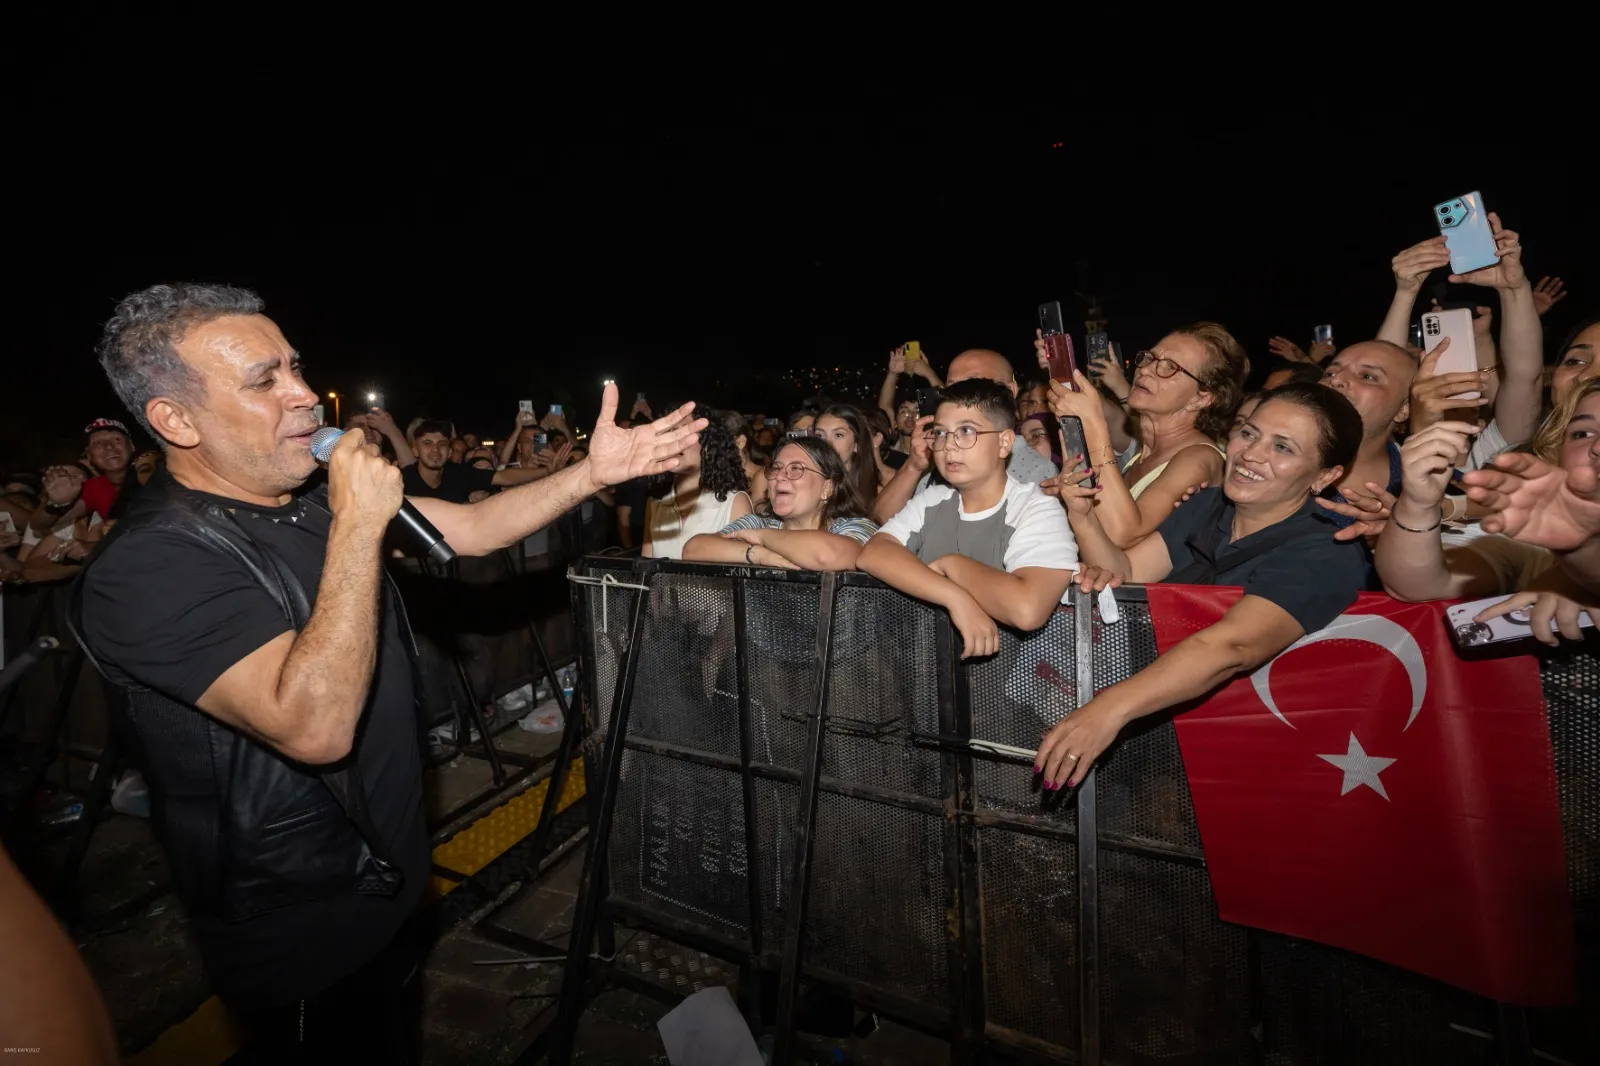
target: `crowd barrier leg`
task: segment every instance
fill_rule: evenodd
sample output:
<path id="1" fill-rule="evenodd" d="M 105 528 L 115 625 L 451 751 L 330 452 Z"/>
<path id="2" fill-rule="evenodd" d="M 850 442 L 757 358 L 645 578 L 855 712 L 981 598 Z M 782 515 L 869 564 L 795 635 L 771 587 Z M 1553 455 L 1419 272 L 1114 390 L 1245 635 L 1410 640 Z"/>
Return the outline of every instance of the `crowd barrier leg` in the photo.
<path id="1" fill-rule="evenodd" d="M 947 938 L 948 980 L 952 998 L 951 1062 L 956 1065 L 981 1061 L 985 1022 L 982 935 L 982 893 L 978 852 L 978 828 L 974 821 L 976 773 L 971 749 L 962 745 L 959 751 L 947 746 L 941 752 L 943 787 L 952 816 L 945 823 L 945 877 L 950 890 L 946 905 L 948 914 L 961 915 L 957 932 Z M 961 671 L 955 632 L 947 616 L 939 617 L 936 632 L 939 731 L 946 736 L 971 736 L 973 724 L 970 690 Z"/>
<path id="2" fill-rule="evenodd" d="M 604 770 L 589 777 L 592 784 L 598 775 L 600 791 L 596 794 L 591 833 L 586 848 L 561 991 L 552 1061 L 562 1066 L 571 1062 L 578 1023 L 584 1006 L 590 958 L 605 882 L 610 832 L 620 782 L 626 727 L 637 673 L 648 594 L 638 595 L 629 627 L 629 643 L 623 659 L 607 731 L 603 756 Z M 602 955 L 614 955 L 614 947 L 602 943 Z"/>
<path id="3" fill-rule="evenodd" d="M 594 667 L 586 658 L 587 641 L 582 639 L 576 643 L 579 686 L 575 690 L 579 698 L 569 705 L 561 688 L 554 662 L 531 620 L 527 628 L 539 666 L 551 687 L 564 721 L 563 731 L 553 762 L 545 796 L 526 860 L 520 872 L 522 887 L 493 906 L 475 925 L 474 930 L 486 938 L 507 947 L 537 956 L 559 953 L 565 950 L 499 924 L 496 920 L 503 911 L 520 901 L 524 891 L 532 886 L 546 858 L 574 753 L 585 730 L 584 703 L 592 705 L 596 697 L 591 689 Z M 569 585 L 573 619 L 585 619 L 579 585 Z M 593 789 L 592 777 L 586 774 L 586 785 Z M 586 622 L 579 621 L 579 629 L 586 630 Z M 609 924 L 603 937 L 609 941 Z"/>
<path id="4" fill-rule="evenodd" d="M 756 873 L 760 845 L 755 780 L 751 769 L 755 744 L 751 726 L 752 718 L 748 653 L 746 645 L 747 621 L 746 587 L 743 581 L 734 582 L 734 642 L 736 681 L 739 704 L 739 732 L 741 781 L 744 812 L 745 844 L 750 873 L 747 877 L 750 951 L 741 976 L 747 993 L 746 1014 L 752 1033 L 760 1032 L 763 1014 L 762 987 L 762 961 L 764 946 L 760 877 Z"/>
<path id="5" fill-rule="evenodd" d="M 23 647 L 30 647 L 40 638 L 45 618 L 50 613 L 47 609 L 49 602 L 47 595 L 44 601 L 35 605 L 35 612 L 29 623 Z M 0 699 L 0 736 L 5 736 L 5 727 L 9 719 L 20 685 L 14 685 L 5 691 Z M 3 640 L 3 633 L 0 633 L 0 640 Z M 67 641 L 68 646 L 75 642 Z"/>
<path id="6" fill-rule="evenodd" d="M 582 728 L 582 717 L 568 702 L 551 658 L 530 612 L 526 627 L 535 655 L 549 685 L 563 722 L 563 730 L 533 839 L 526 876 L 532 876 L 546 852 L 570 767 L 570 761 Z M 580 604 L 576 586 L 569 586 L 571 603 L 574 617 L 578 616 Z M 515 579 L 517 573 L 508 551 L 503 555 L 508 574 Z M 580 676 L 584 675 L 580 641 L 578 655 Z"/>
<path id="7" fill-rule="evenodd" d="M 15 807 L 10 813 L 5 827 L 4 838 L 8 845 L 22 833 L 32 810 L 34 798 L 49 772 L 49 767 L 61 745 L 61 739 L 84 662 L 84 654 L 74 641 L 71 647 L 69 660 L 52 708 L 42 727 L 37 746 L 24 763 L 19 776 L 22 783 Z"/>
<path id="8" fill-rule="evenodd" d="M 491 767 L 492 786 L 495 791 L 505 786 L 506 780 L 499 753 L 493 741 L 476 692 L 460 652 L 453 649 L 452 657 L 465 693 L 466 721 L 458 723 L 457 750 L 461 750 L 466 745 L 461 734 L 465 733 L 470 739 L 470 732 L 474 729 L 478 732 L 485 756 Z"/>
<path id="9" fill-rule="evenodd" d="M 1496 1005 L 1497 1039 L 1501 1066 L 1533 1066 L 1535 1060 L 1526 1009 L 1499 1001 Z"/>
<path id="10" fill-rule="evenodd" d="M 116 776 L 126 763 L 114 734 L 110 734 L 102 750 L 90 769 L 90 784 L 83 801 L 84 809 L 74 828 L 68 853 L 60 869 L 53 875 L 50 886 L 43 894 L 56 908 L 57 912 L 70 925 L 81 917 L 80 901 L 73 890 L 81 864 L 87 853 L 92 836 L 109 801 Z"/>
<path id="11" fill-rule="evenodd" d="M 1091 768 L 1079 785 L 1076 798 L 1079 921 L 1078 938 L 1080 956 L 1079 975 L 1080 1061 L 1083 1066 L 1101 1066 L 1101 1005 L 1098 811 L 1095 769 Z M 1074 585 L 1072 597 L 1075 643 L 1076 684 L 1074 709 L 1082 709 L 1094 696 L 1093 599 Z"/>
<path id="12" fill-rule="evenodd" d="M 808 890 L 819 795 L 837 577 L 830 571 L 822 576 L 816 630 L 816 658 L 813 674 L 814 706 L 809 720 L 798 802 L 789 913 L 784 934 L 777 1003 L 777 1026 L 773 1060 L 774 1066 L 788 1066 L 793 1061 L 795 1029 Z"/>

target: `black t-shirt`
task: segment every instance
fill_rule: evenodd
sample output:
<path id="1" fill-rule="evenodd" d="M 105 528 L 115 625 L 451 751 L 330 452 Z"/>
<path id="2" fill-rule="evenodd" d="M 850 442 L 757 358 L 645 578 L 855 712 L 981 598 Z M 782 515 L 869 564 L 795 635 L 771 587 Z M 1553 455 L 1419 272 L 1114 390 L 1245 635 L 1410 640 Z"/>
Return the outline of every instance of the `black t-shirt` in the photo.
<path id="1" fill-rule="evenodd" d="M 470 494 L 476 491 L 486 491 L 492 488 L 494 472 L 460 464 L 447 463 L 442 467 L 440 485 L 435 489 L 423 480 L 419 463 L 412 463 L 403 469 L 403 482 L 405 495 L 412 497 L 435 498 L 458 504 L 468 504 Z"/>
<path id="2" fill-rule="evenodd" d="M 1195 558 L 1186 541 L 1193 535 L 1200 541 L 1204 521 L 1217 509 L 1217 526 L 1221 531 L 1216 559 L 1219 568 L 1226 568 L 1230 557 L 1247 551 L 1262 538 L 1279 535 L 1290 524 L 1306 534 L 1247 560 L 1231 570 L 1223 569 L 1215 584 L 1242 587 L 1247 595 L 1257 596 L 1278 605 L 1296 619 L 1307 634 L 1327 626 L 1366 588 L 1368 561 L 1366 548 L 1358 541 L 1334 541 L 1335 526 L 1320 517 L 1321 509 L 1309 499 L 1297 513 L 1282 522 L 1230 543 L 1235 506 L 1223 496 L 1219 486 L 1197 493 L 1163 521 L 1157 531 L 1164 541 L 1176 575 Z"/>
<path id="3" fill-rule="evenodd" d="M 355 971 L 389 942 L 416 906 L 429 876 L 431 858 L 422 801 L 421 764 L 410 660 L 392 590 L 384 580 L 381 636 L 373 682 L 356 737 L 355 752 L 374 824 L 406 879 L 394 899 L 352 895 L 286 907 L 239 923 L 200 913 L 192 915 L 205 962 L 219 995 L 243 1009 L 273 1006 L 310 996 Z M 291 628 L 280 607 L 244 567 L 176 532 L 141 528 L 116 539 L 88 572 L 84 589 L 84 639 L 113 680 L 128 680 L 192 706 L 225 670 Z M 306 505 L 307 498 L 326 506 L 325 485 L 281 508 L 258 508 L 217 497 L 205 497 L 232 509 L 249 536 L 289 566 L 314 604 L 320 583 L 330 526 L 326 511 Z"/>

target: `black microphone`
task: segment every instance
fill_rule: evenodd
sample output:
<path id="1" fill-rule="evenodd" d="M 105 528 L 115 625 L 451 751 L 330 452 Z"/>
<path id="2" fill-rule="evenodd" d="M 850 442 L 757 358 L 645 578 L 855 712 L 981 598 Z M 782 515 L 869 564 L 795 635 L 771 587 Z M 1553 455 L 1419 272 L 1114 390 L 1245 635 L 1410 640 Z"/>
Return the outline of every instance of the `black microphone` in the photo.
<path id="1" fill-rule="evenodd" d="M 394 520 L 406 529 L 411 540 L 420 547 L 426 556 L 441 565 L 456 559 L 456 553 L 443 538 L 435 526 L 416 510 L 409 500 L 403 500 Z M 331 427 L 321 427 L 312 434 L 310 444 L 311 453 L 319 462 L 327 462 L 336 443 L 344 435 L 344 431 Z"/>

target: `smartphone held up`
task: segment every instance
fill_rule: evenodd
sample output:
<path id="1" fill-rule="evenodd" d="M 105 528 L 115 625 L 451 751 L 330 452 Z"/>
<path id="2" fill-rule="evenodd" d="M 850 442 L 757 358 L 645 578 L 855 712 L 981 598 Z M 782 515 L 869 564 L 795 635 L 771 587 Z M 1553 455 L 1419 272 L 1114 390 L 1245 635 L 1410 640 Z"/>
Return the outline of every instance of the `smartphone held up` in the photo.
<path id="1" fill-rule="evenodd" d="M 1471 311 L 1463 309 L 1424 313 L 1421 320 L 1422 346 L 1423 352 L 1431 352 L 1448 338 L 1449 344 L 1439 356 L 1434 369 L 1436 375 L 1474 372 L 1478 370 Z M 1452 399 L 1477 400 L 1482 394 L 1478 389 L 1453 395 Z"/>
<path id="2" fill-rule="evenodd" d="M 1038 306 L 1038 317 L 1041 335 L 1045 346 L 1049 373 L 1052 380 L 1073 391 L 1079 390 L 1076 381 L 1077 366 L 1071 338 L 1065 329 L 1064 319 L 1059 301 L 1050 301 Z M 1070 469 L 1073 464 L 1073 456 L 1083 455 L 1087 463 L 1087 450 L 1080 419 L 1069 416 L 1059 420 L 1065 468 Z M 1098 486 L 1091 467 L 1090 475 L 1085 484 L 1091 487 Z"/>
<path id="3" fill-rule="evenodd" d="M 1435 205 L 1434 209 L 1435 219 L 1445 239 L 1450 256 L 1450 264 L 1453 274 L 1463 274 L 1497 264 L 1499 260 L 1491 224 L 1480 192 L 1473 191 Z"/>
<path id="4" fill-rule="evenodd" d="M 1059 300 L 1039 305 L 1038 316 L 1041 333 L 1045 344 L 1051 378 L 1070 389 L 1077 390 L 1075 378 L 1077 367 L 1072 339 L 1065 329 L 1064 320 Z"/>

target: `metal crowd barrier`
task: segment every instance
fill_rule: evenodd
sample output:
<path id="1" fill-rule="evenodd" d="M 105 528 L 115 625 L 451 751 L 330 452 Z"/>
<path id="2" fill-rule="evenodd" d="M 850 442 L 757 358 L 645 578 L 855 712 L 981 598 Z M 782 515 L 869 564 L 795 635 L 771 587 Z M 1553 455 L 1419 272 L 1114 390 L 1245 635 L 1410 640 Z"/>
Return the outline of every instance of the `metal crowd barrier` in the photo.
<path id="1" fill-rule="evenodd" d="M 1171 720 L 1155 717 L 1129 728 L 1076 793 L 1041 792 L 1026 761 L 976 753 L 963 740 L 979 737 L 1027 748 L 1074 706 L 1152 661 L 1157 649 L 1142 588 L 1118 590 L 1123 621 L 1103 628 L 1083 598 L 1029 636 L 1003 630 L 999 655 L 960 665 L 947 615 L 857 574 L 816 574 L 652 561 L 586 558 L 578 575 L 648 585 L 649 593 L 585 583 L 573 592 L 582 667 L 591 827 L 559 1018 L 523 1058 L 566 1062 L 586 999 L 605 983 L 641 984 L 610 962 L 620 921 L 739 964 L 739 997 L 754 1032 L 775 1021 L 775 1062 L 791 1061 L 801 983 L 848 995 L 857 1005 L 947 1038 L 958 1064 L 999 1052 L 1018 1060 L 1086 1063 L 1443 1064 L 1587 1061 L 1599 1044 L 1593 1010 L 1521 1011 L 1349 952 L 1219 921 Z M 1600 664 L 1585 653 L 1547 659 L 1544 674 L 1579 937 L 1581 994 L 1592 1007 L 1600 916 Z"/>

